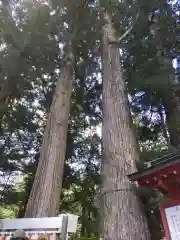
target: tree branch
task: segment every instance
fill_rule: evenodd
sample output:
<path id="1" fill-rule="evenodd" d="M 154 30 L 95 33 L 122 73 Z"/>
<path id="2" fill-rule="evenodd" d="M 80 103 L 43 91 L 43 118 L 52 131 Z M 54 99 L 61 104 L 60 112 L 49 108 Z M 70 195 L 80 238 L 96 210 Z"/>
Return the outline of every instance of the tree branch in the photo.
<path id="1" fill-rule="evenodd" d="M 119 38 L 118 39 L 118 43 L 120 43 L 129 33 L 130 35 L 130 33 L 133 29 L 135 25 L 136 24 L 138 19 L 139 19 L 140 14 L 140 10 L 138 10 L 138 12 L 136 16 L 136 18 L 134 22 L 130 28 Z"/>

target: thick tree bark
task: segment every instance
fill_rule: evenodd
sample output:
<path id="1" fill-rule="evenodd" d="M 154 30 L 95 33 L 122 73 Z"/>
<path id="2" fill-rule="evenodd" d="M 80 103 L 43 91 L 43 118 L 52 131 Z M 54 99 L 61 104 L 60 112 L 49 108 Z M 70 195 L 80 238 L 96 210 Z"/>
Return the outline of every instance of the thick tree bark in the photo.
<path id="1" fill-rule="evenodd" d="M 170 136 L 170 144 L 176 148 L 180 148 L 180 92 L 179 90 L 174 88 L 175 89 L 170 89 L 166 95 L 164 96 L 163 100 L 166 113 L 167 121 L 168 125 L 168 129 Z"/>
<path id="2" fill-rule="evenodd" d="M 28 202 L 25 214 L 25 217 L 33 217 L 54 216 L 58 214 L 61 189 L 65 156 L 66 148 L 66 140 L 67 136 L 68 120 L 70 109 L 70 103 L 72 88 L 72 84 L 74 77 L 74 56 L 72 51 L 68 51 L 64 59 L 59 80 L 58 80 L 53 100 L 51 107 L 47 125 L 45 131 L 41 150 L 39 162 L 35 178 Z"/>
<path id="3" fill-rule="evenodd" d="M 163 134 L 163 135 L 166 140 L 168 144 L 170 141 L 168 133 L 168 128 L 167 123 L 164 118 L 164 113 L 165 115 L 164 111 L 165 112 L 163 107 L 162 104 L 160 104 L 158 110 L 159 115 L 161 120 L 161 127 Z"/>
<path id="4" fill-rule="evenodd" d="M 60 77 L 57 84 L 51 107 L 47 125 L 45 131 L 38 166 L 33 185 L 26 208 L 25 217 L 33 217 L 56 216 L 59 212 L 59 203 L 62 184 L 66 149 L 68 122 L 70 111 L 70 103 L 75 72 L 75 52 L 79 37 L 78 32 L 80 29 L 83 14 L 88 5 L 88 1 L 84 0 L 78 0 L 80 1 L 68 2 L 66 7 L 68 14 L 69 28 L 70 38 L 66 45 L 64 57 L 60 73 Z"/>
<path id="5" fill-rule="evenodd" d="M 102 130 L 103 150 L 103 155 L 101 176 L 102 184 L 101 194 L 102 202 L 101 216 L 102 226 L 102 234 L 103 240 L 146 240 L 150 239 L 150 236 L 147 222 L 142 210 L 142 207 L 138 198 L 134 192 L 127 175 L 137 170 L 135 162 L 139 159 L 139 151 L 137 141 L 134 134 L 132 121 L 130 113 L 126 88 L 122 73 L 122 69 L 120 65 L 120 59 L 119 48 L 116 39 L 116 35 L 109 13 L 105 10 L 103 10 L 102 16 L 105 23 L 102 27 L 101 36 L 102 60 L 103 96 L 103 126 Z"/>

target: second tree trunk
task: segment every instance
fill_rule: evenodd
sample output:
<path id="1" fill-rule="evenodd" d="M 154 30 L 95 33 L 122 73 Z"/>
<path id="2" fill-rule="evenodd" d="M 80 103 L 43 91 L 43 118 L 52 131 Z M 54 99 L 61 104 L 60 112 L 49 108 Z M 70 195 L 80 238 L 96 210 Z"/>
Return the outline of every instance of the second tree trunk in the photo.
<path id="1" fill-rule="evenodd" d="M 72 83 L 74 76 L 74 56 L 71 50 L 64 58 L 64 62 L 62 66 L 59 80 L 58 80 L 51 107 L 47 125 L 45 130 L 40 156 L 39 162 L 33 185 L 28 201 L 26 208 L 25 217 L 37 217 L 56 216 L 59 211 L 59 205 L 62 181 L 66 148 L 67 131 L 68 125 L 68 121 L 70 109 L 70 103 L 72 88 Z"/>

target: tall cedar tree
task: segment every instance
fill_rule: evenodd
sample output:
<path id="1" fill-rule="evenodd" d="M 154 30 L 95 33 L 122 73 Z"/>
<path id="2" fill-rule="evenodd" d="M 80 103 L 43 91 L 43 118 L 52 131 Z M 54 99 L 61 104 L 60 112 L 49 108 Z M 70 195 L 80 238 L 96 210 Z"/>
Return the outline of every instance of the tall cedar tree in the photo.
<path id="1" fill-rule="evenodd" d="M 76 44 L 77 36 L 77 32 L 78 26 L 80 22 L 80 14 L 83 9 L 86 5 L 86 1 L 81 1 L 74 10 L 76 13 L 74 18 L 70 20 L 69 25 L 69 29 L 71 36 L 67 43 L 66 43 L 64 56 L 60 72 L 60 77 L 57 83 L 53 99 L 51 106 L 47 125 L 45 130 L 38 166 L 33 185 L 26 208 L 25 217 L 33 217 L 56 216 L 59 211 L 59 202 L 61 190 L 65 157 L 66 149 L 66 145 L 68 125 L 68 121 L 70 110 L 70 106 L 73 82 L 74 78 L 74 68 L 75 62 L 74 49 Z"/>
<path id="2" fill-rule="evenodd" d="M 101 30 L 102 69 L 103 89 L 103 126 L 102 130 L 103 154 L 101 178 L 102 182 L 101 197 L 103 202 L 101 211 L 102 227 L 102 235 L 104 240 L 127 240 L 131 239 L 136 240 L 146 240 L 150 239 L 150 235 L 146 219 L 142 211 L 142 207 L 127 176 L 129 174 L 136 171 L 136 166 L 135 162 L 139 159 L 139 150 L 137 146 L 137 142 L 135 136 L 129 107 L 127 93 L 124 79 L 123 78 L 122 69 L 120 65 L 120 57 L 115 30 L 113 26 L 110 14 L 105 8 L 102 8 L 102 16 L 104 24 Z"/>

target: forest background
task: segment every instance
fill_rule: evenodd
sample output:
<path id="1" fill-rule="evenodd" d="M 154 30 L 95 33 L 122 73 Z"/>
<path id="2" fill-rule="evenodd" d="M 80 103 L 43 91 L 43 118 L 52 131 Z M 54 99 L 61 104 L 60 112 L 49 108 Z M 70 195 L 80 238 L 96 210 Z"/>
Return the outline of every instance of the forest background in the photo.
<path id="1" fill-rule="evenodd" d="M 45 1 L 2 1 L 0 7 L 0 131 L 0 218 L 23 217 L 38 163 L 40 148 L 57 79 L 59 78 L 64 44 L 72 39 L 67 26 L 67 22 L 74 17 L 75 3 L 70 5 L 67 15 L 67 8 L 62 8 L 60 1 L 54 0 L 49 3 Z M 141 150 L 141 157 L 137 163 L 138 169 L 146 168 L 146 162 L 178 149 L 180 145 L 180 84 L 180 47 L 179 42 L 180 24 L 179 20 L 180 6 L 180 1 L 154 0 L 150 1 L 140 0 L 125 0 L 120 2 L 110 1 L 107 6 L 112 15 L 113 22 L 118 35 L 122 36 L 125 31 L 135 22 L 132 29 L 128 35 L 120 41 L 119 47 L 133 120 L 136 128 L 136 134 Z M 90 238 L 98 236 L 100 169 L 102 155 L 101 142 L 102 102 L 101 55 L 99 48 L 99 29 L 102 23 L 99 17 L 98 5 L 92 0 L 82 14 L 83 20 L 80 33 L 78 32 L 79 43 L 76 47 L 75 62 L 75 77 L 73 85 L 68 131 L 62 193 L 59 205 L 60 212 L 70 212 L 80 216 L 78 234 Z M 149 226 L 152 231 L 152 239 L 159 239 L 163 236 L 163 232 L 158 207 L 162 197 L 158 192 L 139 188 L 138 193 L 145 208 Z"/>

